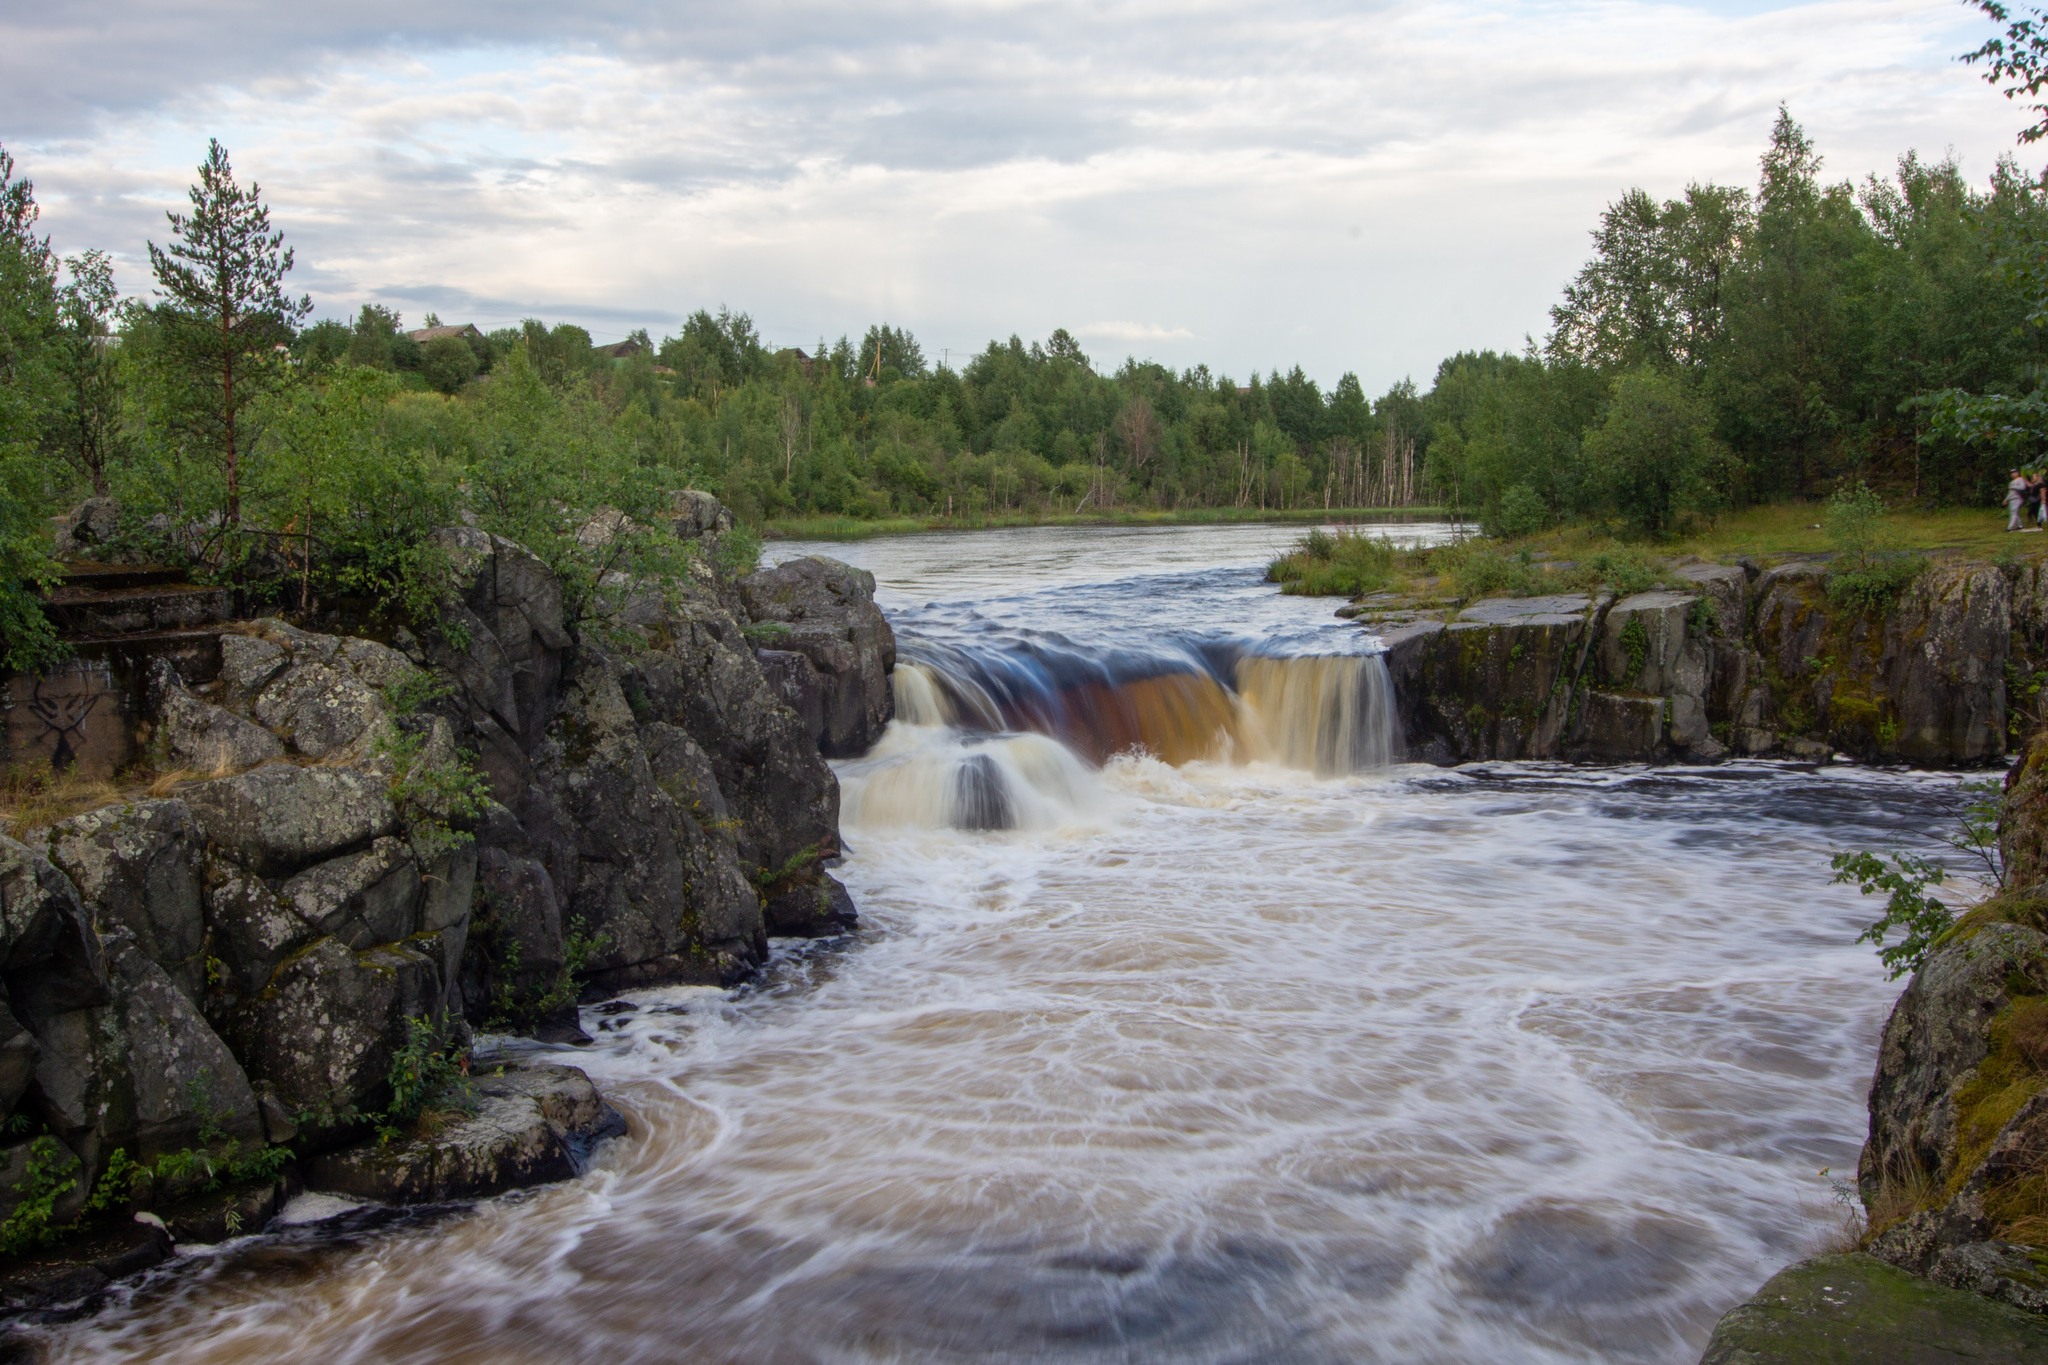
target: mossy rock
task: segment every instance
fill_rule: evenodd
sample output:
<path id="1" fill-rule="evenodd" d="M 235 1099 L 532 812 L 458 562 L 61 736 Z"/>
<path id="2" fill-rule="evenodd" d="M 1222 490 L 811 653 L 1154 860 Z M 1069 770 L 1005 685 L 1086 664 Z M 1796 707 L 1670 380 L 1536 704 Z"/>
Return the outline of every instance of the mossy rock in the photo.
<path id="1" fill-rule="evenodd" d="M 1942 1365 L 1948 1362 L 2048 1362 L 2048 1319 L 1963 1291 L 1949 1289 L 1863 1254 L 1822 1257 L 1792 1266 L 1772 1278 L 1751 1299 L 1722 1317 L 1702 1357 L 1701 1365 Z"/>

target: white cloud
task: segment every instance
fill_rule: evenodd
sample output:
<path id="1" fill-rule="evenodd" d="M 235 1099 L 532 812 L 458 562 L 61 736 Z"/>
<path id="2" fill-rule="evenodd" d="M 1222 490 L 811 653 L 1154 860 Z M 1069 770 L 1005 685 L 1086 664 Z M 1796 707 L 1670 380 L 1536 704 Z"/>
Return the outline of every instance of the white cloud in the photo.
<path id="1" fill-rule="evenodd" d="M 1073 329 L 1076 336 L 1127 342 L 1147 342 L 1192 340 L 1195 334 L 1186 327 L 1169 327 L 1156 323 L 1120 321 L 1104 321 L 1089 324 Z"/>
<path id="2" fill-rule="evenodd" d="M 318 23 L 281 23 L 273 5 L 99 5 L 91 15 L 0 20 L 0 125 L 31 130 L 13 149 L 36 180 L 60 249 L 113 248 L 131 290 L 147 284 L 138 262 L 213 133 L 260 182 L 324 312 L 346 313 L 365 298 L 495 325 L 529 314 L 580 321 L 600 335 L 672 328 L 689 309 L 726 303 L 751 311 L 771 340 L 801 345 L 882 319 L 911 327 L 935 354 L 1067 326 L 1179 365 L 1204 361 L 1234 374 L 1300 363 L 1327 382 L 1348 368 L 1379 387 L 1462 347 L 1519 347 L 1580 261 L 1595 213 L 1633 183 L 1670 195 L 1692 179 L 1750 181 L 1776 104 L 1789 100 L 1839 177 L 1885 170 L 1902 151 L 1956 149 L 1973 175 L 1985 174 L 2025 118 L 1953 59 L 1982 29 L 1948 0 L 1833 0 L 1735 16 L 1645 0 L 1571 0 L 1478 7 L 1420 0 L 1363 7 L 1302 0 L 1268 6 L 900 3 L 851 10 L 808 4 L 637 9 L 456 6 L 432 24 L 390 4 L 332 5 Z"/>

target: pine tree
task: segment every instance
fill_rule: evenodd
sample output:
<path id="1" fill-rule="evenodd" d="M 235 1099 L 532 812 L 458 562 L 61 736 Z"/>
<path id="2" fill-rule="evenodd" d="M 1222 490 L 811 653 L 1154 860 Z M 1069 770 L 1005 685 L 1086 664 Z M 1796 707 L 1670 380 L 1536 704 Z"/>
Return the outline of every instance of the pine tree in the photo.
<path id="1" fill-rule="evenodd" d="M 188 400 L 182 425 L 219 464 L 225 481 L 224 515 L 229 526 L 240 521 L 241 462 L 250 443 L 242 419 L 253 401 L 285 382 L 291 373 L 284 350 L 311 309 L 311 299 L 286 297 L 281 282 L 294 263 L 280 231 L 273 231 L 257 183 L 243 190 L 236 184 L 227 151 L 213 139 L 198 182 L 190 189 L 191 214 L 168 213 L 173 239 L 166 249 L 149 243 L 149 255 L 162 300 L 159 309 L 167 358 L 182 380 Z"/>

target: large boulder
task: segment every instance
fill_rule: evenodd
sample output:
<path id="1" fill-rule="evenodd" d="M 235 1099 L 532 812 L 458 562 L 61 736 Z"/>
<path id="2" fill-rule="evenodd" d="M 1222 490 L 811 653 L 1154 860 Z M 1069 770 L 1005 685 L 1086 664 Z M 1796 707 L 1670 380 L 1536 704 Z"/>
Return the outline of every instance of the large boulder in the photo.
<path id="1" fill-rule="evenodd" d="M 71 880 L 98 927 L 127 929 L 143 952 L 158 964 L 190 1002 L 199 1003 L 205 986 L 204 955 L 205 926 L 202 902 L 202 839 L 188 805 L 179 799 L 147 799 L 105 806 L 65 820 L 52 828 L 48 843 L 53 864 Z"/>
<path id="2" fill-rule="evenodd" d="M 39 1020 L 104 1003 L 107 998 L 107 980 L 98 936 L 71 882 L 42 854 L 0 835 L 0 972 L 13 1012 L 33 1030 Z"/>
<path id="3" fill-rule="evenodd" d="M 739 864 L 733 842 L 709 834 L 697 817 L 658 782 L 620 683 L 620 671 L 605 654 L 586 644 L 571 667 L 562 707 L 548 744 L 537 753 L 536 782 L 552 794 L 557 809 L 577 834 L 572 873 L 555 881 L 566 894 L 568 922 L 579 921 L 592 946 L 585 967 L 595 980 L 612 988 L 651 980 L 703 978 L 707 967 L 721 977 L 759 961 L 763 945 L 759 903 Z"/>
<path id="4" fill-rule="evenodd" d="M 370 640 L 308 633 L 274 620 L 255 622 L 232 650 L 223 649 L 223 688 L 230 700 L 245 700 L 253 720 L 288 743 L 292 751 L 311 759 L 364 758 L 370 754 L 391 716 L 386 692 L 414 672 L 414 665 L 394 649 Z"/>
<path id="5" fill-rule="evenodd" d="M 151 672 L 151 707 L 156 719 L 160 759 L 166 767 L 217 775 L 243 770 L 283 756 L 287 749 L 275 733 L 225 708 L 192 695 L 168 661 L 158 659 Z"/>
<path id="6" fill-rule="evenodd" d="M 224 1026 L 253 1079 L 268 1086 L 289 1112 L 306 1115 L 319 1127 L 381 1108 L 389 1096 L 388 1077 L 393 1057 L 408 1041 L 408 1020 L 441 1021 L 445 995 L 438 961 L 408 944 L 387 944 L 359 953 L 332 936 L 320 938 L 283 961 L 262 991 L 247 1001 Z"/>
<path id="7" fill-rule="evenodd" d="M 117 1146 L 138 1161 L 206 1146 L 218 1140 L 259 1141 L 262 1133 L 254 1094 L 241 1065 L 192 1004 L 124 929 L 106 933 L 107 1002 L 39 1020 L 35 1079 L 44 1121 L 96 1174 Z"/>
<path id="8" fill-rule="evenodd" d="M 368 848 L 309 867 L 282 883 L 278 892 L 305 925 L 309 936 L 332 935 L 350 948 L 358 950 L 407 938 L 416 932 L 423 883 L 418 865 L 405 841 L 387 835 L 375 840 Z"/>
<path id="9" fill-rule="evenodd" d="M 623 1120 L 603 1102 L 583 1071 L 562 1065 L 529 1064 L 472 1080 L 453 1121 L 430 1137 L 365 1144 L 316 1157 L 308 1164 L 307 1181 L 312 1188 L 385 1203 L 418 1204 L 478 1197 L 517 1187 L 572 1177 L 585 1167 L 591 1146 L 603 1137 L 625 1132 Z"/>
<path id="10" fill-rule="evenodd" d="M 1887 1185 L 1948 1189 L 1958 1176 L 1956 1094 L 1992 1050 L 1992 1026 L 2018 993 L 2048 991 L 2048 935 L 2011 923 L 1992 923 L 1965 933 L 1929 955 L 1896 1004 L 1885 1026 L 1869 1098 L 1870 1131 L 1859 1165 L 1859 1184 L 1867 1205 L 1884 1205 Z"/>
<path id="11" fill-rule="evenodd" d="M 181 792 L 207 841 L 232 852 L 249 867 L 264 873 L 285 872 L 367 843 L 394 830 L 398 817 L 383 780 L 353 769 L 273 765 L 242 775 L 194 784 Z"/>
<path id="12" fill-rule="evenodd" d="M 825 557 L 802 557 L 754 573 L 738 581 L 739 594 L 766 650 L 799 656 L 811 666 L 815 684 L 790 661 L 779 661 L 775 671 L 795 700 L 816 689 L 814 728 L 819 746 L 827 757 L 855 757 L 869 750 L 894 714 L 889 676 L 897 660 L 893 632 L 875 603 L 873 575 Z M 812 709 L 799 700 L 798 710 Z"/>

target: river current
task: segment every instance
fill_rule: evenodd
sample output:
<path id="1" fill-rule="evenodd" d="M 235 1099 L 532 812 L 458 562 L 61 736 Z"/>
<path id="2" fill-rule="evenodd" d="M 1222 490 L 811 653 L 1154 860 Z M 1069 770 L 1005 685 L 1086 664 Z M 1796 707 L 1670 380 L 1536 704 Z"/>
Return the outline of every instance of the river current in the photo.
<path id="1" fill-rule="evenodd" d="M 869 758 L 840 765 L 859 933 L 841 944 L 782 944 L 764 980 L 743 990 L 659 989 L 584 1011 L 593 1046 L 565 1051 L 628 1116 L 631 1131 L 577 1181 L 454 1211 L 390 1219 L 363 1212 L 184 1255 L 98 1318 L 49 1333 L 54 1360 L 895 1362 L 1690 1361 L 1720 1313 L 1841 1228 L 1824 1169 L 1853 1171 L 1877 1032 L 1897 990 L 1856 935 L 1874 909 L 1827 877 L 1835 848 L 1924 844 L 1954 778 L 1755 763 L 1663 770 L 1490 763 L 1446 770 L 1384 762 L 1382 678 L 1371 637 L 1314 599 L 1284 599 L 1260 580 L 1263 561 L 1297 533 L 1272 526 L 918 535 L 815 549 L 872 569 L 902 645 L 905 717 Z M 1181 746 L 1178 767 L 1119 741 Z M 1351 708 L 1341 731 L 1297 712 Z"/>

